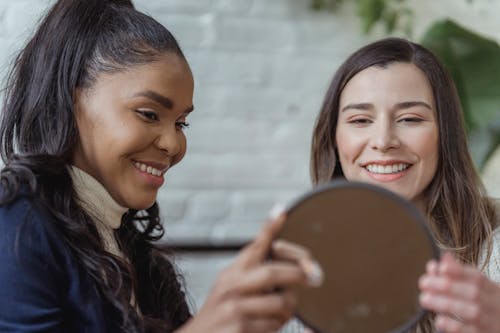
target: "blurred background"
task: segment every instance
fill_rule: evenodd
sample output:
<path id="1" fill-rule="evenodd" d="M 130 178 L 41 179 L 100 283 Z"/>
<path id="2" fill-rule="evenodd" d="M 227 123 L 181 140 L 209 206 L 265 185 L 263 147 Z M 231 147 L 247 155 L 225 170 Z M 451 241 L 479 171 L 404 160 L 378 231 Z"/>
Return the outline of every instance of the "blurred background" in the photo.
<path id="1" fill-rule="evenodd" d="M 324 94 L 334 71 L 349 54 L 366 43 L 390 35 L 410 38 L 429 47 L 445 62 L 455 79 L 462 98 L 472 152 L 491 196 L 500 197 L 500 20 L 500 0 L 186 0 L 134 0 L 136 7 L 159 20 L 177 37 L 193 70 L 195 81 L 195 111 L 189 118 L 191 126 L 187 130 L 188 152 L 183 162 L 169 172 L 166 184 L 158 197 L 167 231 L 162 243 L 187 249 L 178 256 L 177 263 L 185 278 L 191 305 L 195 310 L 201 305 L 217 273 L 230 262 L 235 252 L 216 249 L 250 240 L 259 229 L 272 206 L 277 202 L 288 203 L 309 188 L 309 150 L 312 128 Z M 53 0 L 0 0 L 0 77 L 4 78 L 13 57 L 29 36 L 38 20 Z"/>

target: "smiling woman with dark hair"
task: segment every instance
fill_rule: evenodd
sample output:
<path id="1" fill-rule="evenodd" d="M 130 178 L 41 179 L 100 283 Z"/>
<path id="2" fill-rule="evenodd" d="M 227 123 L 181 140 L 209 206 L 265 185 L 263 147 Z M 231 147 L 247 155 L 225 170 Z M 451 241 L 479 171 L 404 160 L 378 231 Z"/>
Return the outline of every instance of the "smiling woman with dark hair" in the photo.
<path id="1" fill-rule="evenodd" d="M 422 46 L 402 39 L 388 38 L 368 45 L 353 53 L 337 71 L 328 90 L 313 133 L 311 160 L 311 174 L 313 183 L 317 185 L 340 178 L 371 183 L 388 189 L 415 203 L 426 216 L 435 239 L 445 254 L 440 262 L 429 262 L 427 273 L 420 280 L 421 305 L 435 313 L 437 329 L 444 332 L 497 332 L 500 327 L 500 246 L 499 212 L 493 201 L 487 197 L 468 150 L 460 104 L 453 81 L 434 55 Z M 418 325 L 421 332 L 433 332 L 430 315 Z"/>
<path id="2" fill-rule="evenodd" d="M 175 39 L 166 28 L 150 17 L 135 10 L 131 2 L 126 0 L 58 0 L 50 10 L 27 45 L 18 56 L 8 80 L 0 130 L 1 155 L 5 165 L 0 174 L 0 289 L 0 331 L 33 332 L 170 332 L 178 329 L 183 332 L 266 332 L 279 329 L 293 314 L 296 303 L 296 287 L 318 285 L 322 272 L 305 250 L 295 245 L 274 240 L 284 221 L 284 216 L 271 219 L 255 239 L 221 275 L 201 311 L 192 318 L 177 276 L 169 257 L 153 243 L 164 234 L 156 198 L 168 170 L 182 160 L 186 150 L 187 117 L 193 109 L 193 77 L 189 66 Z M 266 261 L 270 252 L 274 261 Z"/>

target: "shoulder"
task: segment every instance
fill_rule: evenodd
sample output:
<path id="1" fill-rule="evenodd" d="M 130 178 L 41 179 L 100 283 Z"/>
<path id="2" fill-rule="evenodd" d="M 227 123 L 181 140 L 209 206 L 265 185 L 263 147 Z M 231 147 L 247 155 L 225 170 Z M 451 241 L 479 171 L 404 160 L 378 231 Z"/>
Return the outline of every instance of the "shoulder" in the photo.
<path id="1" fill-rule="evenodd" d="M 486 255 L 488 251 L 488 243 L 484 244 L 480 256 L 479 267 L 483 269 L 483 273 L 489 278 L 495 282 L 500 283 L 500 225 L 498 222 L 495 228 L 492 233 L 491 238 L 491 251 L 490 256 L 488 261 L 486 263 Z M 497 218 L 499 213 L 497 208 Z"/>
<path id="2" fill-rule="evenodd" d="M 0 331 L 17 331 L 23 327 L 28 330 L 45 331 L 44 328 L 56 332 L 61 322 L 61 310 L 58 304 L 68 287 L 67 283 L 68 279 L 67 275 L 68 253 L 65 249 L 64 242 L 50 225 L 54 224 L 49 215 L 28 196 L 19 195 L 12 202 L 7 205 L 0 206 L 0 283 L 3 287 L 0 291 Z"/>
<path id="3" fill-rule="evenodd" d="M 37 246 L 36 250 L 50 250 L 45 246 L 58 244 L 60 247 L 64 244 L 55 227 L 55 220 L 48 212 L 31 197 L 26 195 L 18 195 L 10 204 L 0 206 L 0 247 L 4 249 L 14 245 L 24 248 L 28 247 Z M 54 248 L 49 249 L 54 251 Z"/>
<path id="4" fill-rule="evenodd" d="M 69 246 L 56 226 L 58 221 L 30 196 L 19 196 L 8 205 L 0 206 L 0 286 L 0 332 L 8 331 L 53 332 L 103 332 L 110 317 L 107 315 L 114 313 L 101 300 L 93 283 L 74 256 Z"/>
<path id="5" fill-rule="evenodd" d="M 495 211 L 495 221 L 491 221 L 492 223 L 493 230 L 489 238 L 483 242 L 478 261 L 478 266 L 487 277 L 496 282 L 500 282 L 500 199 L 488 198 L 487 200 L 493 204 Z M 489 258 L 487 257 L 489 248 L 491 245 L 491 250 Z"/>
<path id="6" fill-rule="evenodd" d="M 52 278 L 57 279 L 57 273 L 61 272 L 62 268 L 68 261 L 68 251 L 64 241 L 55 227 L 55 221 L 48 212 L 35 202 L 32 197 L 19 195 L 16 199 L 7 205 L 0 206 L 0 279 L 6 279 L 13 273 L 33 273 L 26 277 L 30 278 L 33 274 L 50 274 Z"/>
<path id="7" fill-rule="evenodd" d="M 495 223 L 496 227 L 500 227 L 500 198 L 495 198 L 497 199 L 491 199 L 494 205 L 496 215 L 496 219 Z"/>
<path id="8" fill-rule="evenodd" d="M 0 332 L 117 332 L 122 318 L 111 303 L 102 298 L 94 281 L 74 254 L 57 225 L 59 221 L 31 196 L 19 195 L 10 204 L 0 206 L 0 286 Z"/>

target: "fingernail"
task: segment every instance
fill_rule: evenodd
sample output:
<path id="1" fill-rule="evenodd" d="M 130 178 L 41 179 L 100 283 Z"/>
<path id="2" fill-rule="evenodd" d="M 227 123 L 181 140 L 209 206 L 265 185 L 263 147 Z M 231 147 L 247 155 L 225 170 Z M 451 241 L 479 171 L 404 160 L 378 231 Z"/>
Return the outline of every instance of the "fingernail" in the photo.
<path id="1" fill-rule="evenodd" d="M 320 265 L 316 262 L 312 262 L 308 261 L 306 265 L 304 265 L 304 270 L 306 274 L 308 280 L 308 284 L 312 287 L 318 287 L 323 283 L 324 279 L 324 275 L 323 270 L 322 270 Z"/>
<path id="2" fill-rule="evenodd" d="M 269 213 L 269 218 L 271 219 L 275 219 L 279 217 L 280 215 L 284 213 L 286 209 L 284 204 L 280 203 L 276 203 L 271 209 Z"/>
<path id="3" fill-rule="evenodd" d="M 435 260 L 431 260 L 429 261 L 428 261 L 426 265 L 426 269 L 430 272 L 432 272 L 436 265 L 436 261 Z"/>
<path id="4" fill-rule="evenodd" d="M 424 288 L 428 286 L 429 280 L 428 278 L 423 276 L 424 277 L 420 277 L 418 283 L 420 287 L 424 287 Z"/>
<path id="5" fill-rule="evenodd" d="M 419 295 L 419 299 L 421 303 L 426 305 L 431 301 L 432 297 L 429 293 L 424 292 Z"/>

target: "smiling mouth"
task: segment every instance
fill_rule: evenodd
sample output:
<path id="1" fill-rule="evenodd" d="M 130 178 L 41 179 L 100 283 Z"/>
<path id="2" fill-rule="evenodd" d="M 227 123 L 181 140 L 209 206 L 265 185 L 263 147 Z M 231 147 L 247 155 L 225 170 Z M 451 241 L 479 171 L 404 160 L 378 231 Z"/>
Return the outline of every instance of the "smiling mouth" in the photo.
<path id="1" fill-rule="evenodd" d="M 140 162 L 134 161 L 133 164 L 136 168 L 143 172 L 150 174 L 157 177 L 162 177 L 168 168 L 164 169 L 165 170 L 160 170 L 156 168 L 146 164 Z"/>
<path id="2" fill-rule="evenodd" d="M 371 164 L 365 165 L 364 168 L 371 173 L 378 174 L 394 174 L 399 173 L 411 167 L 411 164 L 403 163 L 398 163 L 390 165 Z"/>

